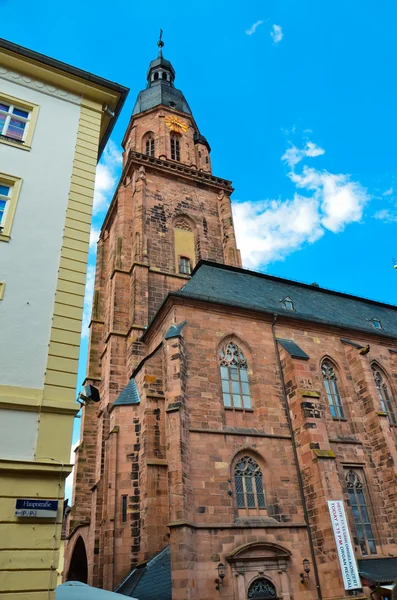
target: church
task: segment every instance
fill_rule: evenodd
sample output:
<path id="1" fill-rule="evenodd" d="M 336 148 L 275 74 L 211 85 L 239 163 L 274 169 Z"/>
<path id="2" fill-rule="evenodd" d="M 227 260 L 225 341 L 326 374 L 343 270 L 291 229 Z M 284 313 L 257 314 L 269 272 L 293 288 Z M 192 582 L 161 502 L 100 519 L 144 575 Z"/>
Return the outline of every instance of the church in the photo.
<path id="1" fill-rule="evenodd" d="M 175 68 L 163 56 L 163 43 L 160 39 L 158 57 L 149 64 L 146 88 L 139 93 L 123 141 L 123 173 L 103 224 L 98 245 L 86 384 L 93 395 L 83 408 L 81 438 L 76 453 L 73 506 L 69 515 L 64 577 L 142 600 L 244 600 L 248 599 L 315 600 L 355 597 L 390 598 L 397 572 L 397 307 L 310 285 L 243 269 L 236 242 L 230 198 L 233 190 L 231 182 L 212 173 L 210 144 L 201 132 L 182 92 L 175 87 Z"/>

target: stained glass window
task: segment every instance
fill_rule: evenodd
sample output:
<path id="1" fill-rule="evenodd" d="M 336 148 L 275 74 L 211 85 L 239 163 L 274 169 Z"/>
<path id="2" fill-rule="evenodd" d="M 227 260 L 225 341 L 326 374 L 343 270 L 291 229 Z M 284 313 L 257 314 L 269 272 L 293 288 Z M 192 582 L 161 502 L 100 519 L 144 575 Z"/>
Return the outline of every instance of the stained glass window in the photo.
<path id="1" fill-rule="evenodd" d="M 223 399 L 225 407 L 242 408 L 251 408 L 251 401 L 248 377 L 247 362 L 243 353 L 237 345 L 233 343 L 228 343 L 221 351 L 219 357 Z"/>
<path id="2" fill-rule="evenodd" d="M 358 474 L 357 470 L 349 469 L 346 474 L 346 485 L 351 509 L 355 525 L 357 542 L 361 549 L 363 555 L 373 554 L 377 554 L 376 546 L 369 515 L 365 494 L 364 478 L 362 473 Z"/>
<path id="3" fill-rule="evenodd" d="M 324 360 L 321 367 L 323 376 L 324 384 L 326 391 L 331 413 L 332 417 L 336 419 L 344 418 L 344 413 L 340 395 L 335 370 L 331 362 L 327 360 Z"/>
<path id="4" fill-rule="evenodd" d="M 380 400 L 381 410 L 387 413 L 388 420 L 391 425 L 397 425 L 397 420 L 390 391 L 387 383 L 383 375 L 376 365 L 372 365 L 372 370 L 378 394 Z"/>
<path id="5" fill-rule="evenodd" d="M 275 587 L 271 581 L 263 577 L 261 577 L 253 581 L 250 586 L 248 592 L 248 598 L 254 600 L 265 600 L 278 597 L 277 595 Z"/>
<path id="6" fill-rule="evenodd" d="M 18 141 L 23 142 L 25 138 L 25 134 L 29 121 L 30 111 L 23 110 L 13 105 L 0 102 L 0 135 Z"/>
<path id="7" fill-rule="evenodd" d="M 262 509 L 266 508 L 265 497 L 262 476 L 262 472 L 257 462 L 252 457 L 246 456 L 239 458 L 235 466 L 234 473 L 237 504 L 237 508 L 248 509 Z"/>

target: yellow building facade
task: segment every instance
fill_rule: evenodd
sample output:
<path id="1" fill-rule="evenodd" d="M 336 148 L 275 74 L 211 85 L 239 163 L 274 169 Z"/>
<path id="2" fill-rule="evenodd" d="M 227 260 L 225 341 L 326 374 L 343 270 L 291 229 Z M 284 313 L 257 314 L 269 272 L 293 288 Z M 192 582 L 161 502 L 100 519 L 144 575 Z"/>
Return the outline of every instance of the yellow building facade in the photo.
<path id="1" fill-rule="evenodd" d="M 54 597 L 59 559 L 65 479 L 71 470 L 70 451 L 73 422 L 76 411 L 76 383 L 96 165 L 113 128 L 128 92 L 125 87 L 0 39 L 0 426 L 0 597 L 9 600 L 47 600 Z M 55 514 L 47 509 L 58 502 Z"/>

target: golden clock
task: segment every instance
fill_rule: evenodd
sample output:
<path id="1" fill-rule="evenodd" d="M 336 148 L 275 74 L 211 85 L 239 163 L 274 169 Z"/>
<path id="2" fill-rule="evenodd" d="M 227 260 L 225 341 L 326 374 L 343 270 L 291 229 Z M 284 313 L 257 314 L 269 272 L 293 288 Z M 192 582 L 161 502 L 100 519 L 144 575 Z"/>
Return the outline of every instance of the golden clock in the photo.
<path id="1" fill-rule="evenodd" d="M 165 117 L 165 123 L 168 128 L 172 131 L 182 134 L 188 130 L 189 126 L 188 124 L 178 117 L 173 115 L 169 115 Z"/>

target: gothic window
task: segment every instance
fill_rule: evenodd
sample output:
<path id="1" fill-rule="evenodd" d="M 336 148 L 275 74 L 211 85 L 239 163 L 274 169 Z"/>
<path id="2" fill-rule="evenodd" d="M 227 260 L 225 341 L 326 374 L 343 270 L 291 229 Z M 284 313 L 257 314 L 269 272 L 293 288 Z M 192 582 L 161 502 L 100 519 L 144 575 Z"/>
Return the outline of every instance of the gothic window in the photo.
<path id="1" fill-rule="evenodd" d="M 397 420 L 396 415 L 394 409 L 393 402 L 388 385 L 383 375 L 376 365 L 372 365 L 372 370 L 374 378 L 380 401 L 381 410 L 387 413 L 388 420 L 391 425 L 397 425 Z"/>
<path id="2" fill-rule="evenodd" d="M 248 592 L 248 599 L 257 600 L 265 600 L 273 598 L 277 598 L 277 595 L 275 587 L 271 581 L 263 577 L 261 577 L 253 581 L 250 586 Z"/>
<path id="3" fill-rule="evenodd" d="M 186 257 L 180 256 L 179 259 L 179 272 L 183 274 L 187 274 L 190 275 L 191 273 L 191 263 L 190 259 Z"/>
<path id="4" fill-rule="evenodd" d="M 155 142 L 154 138 L 152 134 L 149 134 L 146 139 L 145 146 L 145 151 L 146 155 L 154 157 L 155 153 Z"/>
<path id="5" fill-rule="evenodd" d="M 247 362 L 243 353 L 237 345 L 231 342 L 222 348 L 219 356 L 223 398 L 224 406 L 236 408 L 251 408 L 251 403 L 248 376 L 248 370 Z"/>
<path id="6" fill-rule="evenodd" d="M 265 509 L 266 507 L 262 476 L 262 472 L 257 462 L 251 456 L 244 456 L 239 458 L 235 466 L 234 472 L 237 506 L 240 509 Z"/>
<path id="7" fill-rule="evenodd" d="M 376 546 L 367 506 L 363 473 L 361 469 L 349 469 L 346 474 L 346 485 L 351 509 L 355 526 L 357 542 L 361 549 L 363 555 L 373 554 L 377 554 Z"/>
<path id="8" fill-rule="evenodd" d="M 294 305 L 292 300 L 290 297 L 286 297 L 281 301 L 285 309 L 288 310 L 294 311 Z"/>
<path id="9" fill-rule="evenodd" d="M 180 161 L 180 141 L 179 136 L 175 134 L 171 134 L 170 142 L 171 146 L 171 159 L 173 160 Z"/>
<path id="10" fill-rule="evenodd" d="M 339 391 L 337 379 L 334 367 L 330 361 L 324 360 L 322 363 L 321 367 L 323 378 L 324 383 L 330 408 L 331 414 L 334 419 L 343 419 L 344 415 L 343 408 Z"/>

